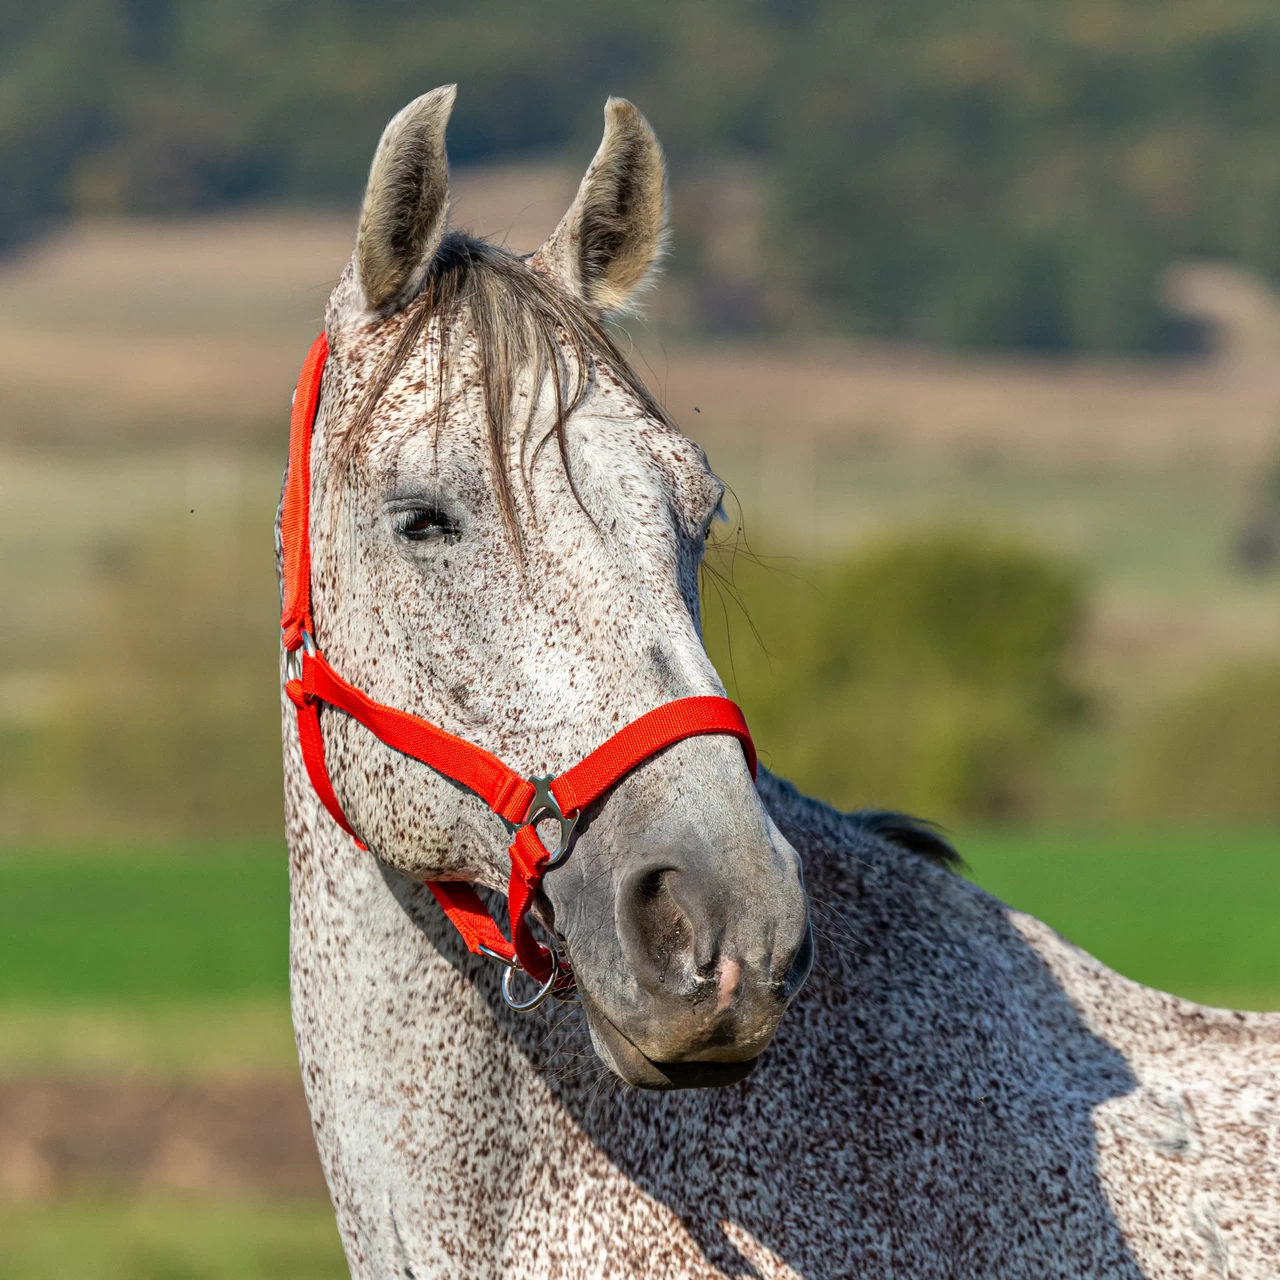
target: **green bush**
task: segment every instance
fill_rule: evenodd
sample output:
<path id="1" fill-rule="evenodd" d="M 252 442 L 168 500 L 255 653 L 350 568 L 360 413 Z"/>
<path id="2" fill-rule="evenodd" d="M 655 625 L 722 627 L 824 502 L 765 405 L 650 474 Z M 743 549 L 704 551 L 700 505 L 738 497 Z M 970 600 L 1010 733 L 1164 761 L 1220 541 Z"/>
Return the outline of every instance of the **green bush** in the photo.
<path id="1" fill-rule="evenodd" d="M 835 804 L 904 808 L 930 817 L 994 820 L 1031 817 L 1038 809 L 1050 753 L 1059 731 L 1077 717 L 1083 702 L 1070 677 L 1071 651 L 1085 608 L 1082 579 L 1075 567 L 1020 543 L 971 530 L 929 530 L 888 538 L 808 580 L 738 558 L 727 572 L 712 561 L 703 597 L 708 650 L 746 710 L 767 764 Z"/>
<path id="2" fill-rule="evenodd" d="M 1155 821 L 1266 823 L 1280 821 L 1280 661 L 1272 658 L 1236 663 L 1209 676 L 1198 686 L 1170 697 L 1151 713 L 1136 737 L 1130 803 L 1135 817 Z"/>

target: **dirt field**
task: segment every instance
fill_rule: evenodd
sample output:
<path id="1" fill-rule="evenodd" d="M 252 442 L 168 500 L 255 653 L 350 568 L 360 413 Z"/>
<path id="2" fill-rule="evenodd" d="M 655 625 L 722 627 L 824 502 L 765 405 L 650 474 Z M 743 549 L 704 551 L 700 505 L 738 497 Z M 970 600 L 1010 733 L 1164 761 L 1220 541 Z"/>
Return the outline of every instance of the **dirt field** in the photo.
<path id="1" fill-rule="evenodd" d="M 0 439 L 33 443 L 110 444 L 198 439 L 276 443 L 300 355 L 320 324 L 324 301 L 350 250 L 353 218 L 348 214 L 269 214 L 167 222 L 82 223 L 0 265 Z M 1196 364 L 1047 363 L 1001 358 L 952 360 L 911 351 L 832 342 L 673 349 L 643 319 L 624 322 L 648 378 L 689 434 L 716 443 L 751 438 L 803 455 L 821 438 L 963 456 L 995 453 L 1053 462 L 1154 466 L 1184 462 L 1249 467 L 1274 456 L 1280 419 L 1280 363 L 1269 357 L 1280 328 L 1280 308 L 1265 290 L 1225 269 L 1187 268 L 1171 284 L 1185 309 L 1217 318 L 1223 347 L 1216 359 Z M 534 248 L 572 196 L 573 176 L 558 169 L 514 166 L 457 175 L 456 219 L 523 250 Z"/>
<path id="2" fill-rule="evenodd" d="M 326 1194 L 299 1080 L 292 1078 L 235 1079 L 197 1083 L 112 1077 L 62 1078 L 0 1078 L 0 1202 L 65 1196 L 81 1192 L 160 1195 L 185 1194 L 228 1196 L 247 1194 L 284 1198 Z"/>

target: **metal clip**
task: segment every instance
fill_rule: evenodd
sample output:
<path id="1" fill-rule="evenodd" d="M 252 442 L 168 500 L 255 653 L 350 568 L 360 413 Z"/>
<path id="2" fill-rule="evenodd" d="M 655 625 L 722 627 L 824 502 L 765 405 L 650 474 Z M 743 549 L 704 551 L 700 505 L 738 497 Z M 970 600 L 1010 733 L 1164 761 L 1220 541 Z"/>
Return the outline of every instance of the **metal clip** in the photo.
<path id="1" fill-rule="evenodd" d="M 532 776 L 527 780 L 535 787 L 535 793 L 523 826 L 533 826 L 536 834 L 536 823 L 544 817 L 549 817 L 558 822 L 560 827 L 559 844 L 555 851 L 551 853 L 546 864 L 548 868 L 557 865 L 567 854 L 580 812 L 576 809 L 569 815 L 565 815 L 551 789 L 555 775 Z"/>
<path id="2" fill-rule="evenodd" d="M 511 993 L 511 974 L 525 971 L 517 958 L 506 956 L 481 943 L 476 946 L 479 953 L 495 960 L 505 966 L 502 987 L 503 998 L 510 1007 L 518 1011 L 525 1011 L 535 1008 L 546 1000 L 548 992 L 560 1002 L 575 1002 L 578 998 L 576 988 L 571 975 L 563 966 L 561 958 L 555 948 L 551 947 L 553 955 L 553 970 L 549 980 L 550 987 L 541 987 L 530 1003 L 516 1002 Z M 567 976 L 568 982 L 562 987 L 556 986 L 562 976 Z"/>
<path id="3" fill-rule="evenodd" d="M 512 994 L 512 978 L 517 971 L 524 972 L 523 967 L 517 962 L 508 965 L 503 975 L 501 988 L 504 1001 L 516 1012 L 527 1012 L 539 1007 L 551 994 L 556 983 L 560 976 L 561 959 L 555 947 L 550 947 L 552 960 L 550 975 L 529 1000 L 521 1002 L 515 999 Z"/>

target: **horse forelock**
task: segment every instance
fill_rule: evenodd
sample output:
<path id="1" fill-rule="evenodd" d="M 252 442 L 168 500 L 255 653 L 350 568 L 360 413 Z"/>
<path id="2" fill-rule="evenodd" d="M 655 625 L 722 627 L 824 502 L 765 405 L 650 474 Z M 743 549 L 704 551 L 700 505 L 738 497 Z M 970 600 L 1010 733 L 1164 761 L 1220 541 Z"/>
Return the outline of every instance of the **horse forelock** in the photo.
<path id="1" fill-rule="evenodd" d="M 528 466 L 554 437 L 575 499 L 583 506 L 571 468 L 566 433 L 567 421 L 602 372 L 637 401 L 645 416 L 671 428 L 669 418 L 622 354 L 596 311 L 505 249 L 458 231 L 445 236 L 420 295 L 395 316 L 360 325 L 346 342 L 381 347 L 346 419 L 328 426 L 337 477 L 357 464 L 379 432 L 381 406 L 388 389 L 415 356 L 423 356 L 430 393 L 421 425 L 440 429 L 463 356 L 483 402 L 484 430 L 498 503 L 515 547 L 522 544 L 514 484 L 529 485 Z M 548 383 L 552 392 L 553 425 L 541 438 L 533 440 L 534 408 Z M 528 412 L 517 411 L 521 379 L 531 378 Z"/>

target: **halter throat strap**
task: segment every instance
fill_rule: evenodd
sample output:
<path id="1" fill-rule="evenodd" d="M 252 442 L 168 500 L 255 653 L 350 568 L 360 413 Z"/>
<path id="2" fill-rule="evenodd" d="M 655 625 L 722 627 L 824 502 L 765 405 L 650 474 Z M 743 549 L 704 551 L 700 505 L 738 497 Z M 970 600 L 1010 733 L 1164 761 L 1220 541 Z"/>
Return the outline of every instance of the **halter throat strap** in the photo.
<path id="1" fill-rule="evenodd" d="M 365 847 L 341 810 L 326 766 L 320 711 L 326 705 L 354 718 L 388 746 L 423 763 L 475 793 L 515 832 L 509 848 L 511 870 L 507 896 L 512 939 L 503 936 L 472 885 L 458 880 L 426 883 L 472 953 L 491 955 L 509 966 L 502 990 L 515 1008 L 531 1007 L 552 993 L 567 998 L 574 983 L 568 965 L 534 937 L 527 919 L 546 871 L 567 854 L 574 825 L 583 810 L 644 761 L 680 740 L 699 735 L 729 735 L 741 742 L 753 780 L 757 769 L 755 749 L 743 715 L 735 703 L 720 696 L 689 697 L 663 704 L 628 724 L 574 766 L 555 777 L 525 778 L 487 751 L 415 715 L 378 702 L 344 679 L 317 648 L 311 608 L 310 503 L 311 444 L 328 346 L 323 332 L 314 342 L 303 365 L 292 408 L 289 460 L 281 517 L 283 597 L 282 641 L 287 654 L 285 692 L 296 708 L 300 748 L 312 787 L 332 818 L 361 848 Z M 510 975 L 521 968 L 541 985 L 535 1000 L 519 1004 L 511 997 Z M 546 817 L 560 821 L 558 848 L 549 851 L 536 833 L 536 824 Z"/>

